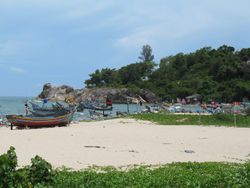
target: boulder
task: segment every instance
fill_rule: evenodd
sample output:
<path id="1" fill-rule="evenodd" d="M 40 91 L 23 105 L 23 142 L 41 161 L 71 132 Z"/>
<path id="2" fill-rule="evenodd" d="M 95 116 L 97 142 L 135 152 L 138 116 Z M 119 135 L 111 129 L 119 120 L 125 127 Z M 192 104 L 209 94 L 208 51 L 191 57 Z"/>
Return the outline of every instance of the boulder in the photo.
<path id="1" fill-rule="evenodd" d="M 46 83 L 43 87 L 43 88 L 42 92 L 38 95 L 38 98 L 42 98 L 40 99 L 47 98 L 53 100 L 70 101 L 75 103 L 79 103 L 87 99 L 100 98 L 104 98 L 108 97 L 112 99 L 113 103 L 127 103 L 127 101 L 139 101 L 142 99 L 149 103 L 155 103 L 159 101 L 159 100 L 154 93 L 148 90 L 141 89 L 139 93 L 135 94 L 130 90 L 126 88 L 91 88 L 75 89 L 69 86 L 65 85 L 54 87 L 49 83 Z"/>

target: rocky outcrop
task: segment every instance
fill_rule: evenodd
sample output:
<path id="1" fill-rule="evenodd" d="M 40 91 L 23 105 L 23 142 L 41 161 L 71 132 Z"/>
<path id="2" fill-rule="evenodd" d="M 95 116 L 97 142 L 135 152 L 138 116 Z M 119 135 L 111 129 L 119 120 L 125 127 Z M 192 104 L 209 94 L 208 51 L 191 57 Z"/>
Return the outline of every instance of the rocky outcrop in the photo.
<path id="1" fill-rule="evenodd" d="M 48 83 L 43 86 L 43 91 L 39 94 L 38 98 L 47 98 L 53 100 L 58 100 L 72 102 L 78 103 L 87 99 L 96 98 L 108 97 L 111 98 L 114 103 L 127 103 L 127 100 L 133 101 L 133 102 L 144 99 L 145 101 L 149 103 L 153 103 L 158 102 L 159 99 L 157 98 L 155 94 L 148 90 L 145 90 L 141 89 L 138 94 L 133 93 L 133 92 L 128 89 L 124 88 L 91 88 L 75 89 L 69 86 L 65 85 L 60 86 L 58 87 L 54 87 L 49 83 Z"/>

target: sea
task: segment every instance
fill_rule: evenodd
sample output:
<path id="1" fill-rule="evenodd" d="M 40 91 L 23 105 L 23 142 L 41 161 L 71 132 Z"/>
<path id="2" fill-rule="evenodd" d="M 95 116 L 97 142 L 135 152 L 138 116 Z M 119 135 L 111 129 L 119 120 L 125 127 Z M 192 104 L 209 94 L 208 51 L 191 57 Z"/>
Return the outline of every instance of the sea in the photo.
<path id="1" fill-rule="evenodd" d="M 142 106 L 135 104 L 113 104 L 113 108 L 112 111 L 105 111 L 103 117 L 103 112 L 101 111 L 96 111 L 94 112 L 89 110 L 85 110 L 82 112 L 76 112 L 74 115 L 74 120 L 84 120 L 97 119 L 105 117 L 115 117 L 117 113 L 117 112 L 124 113 L 134 114 L 135 113 L 140 113 L 145 107 L 144 105 Z M 12 97 L 5 96 L 1 96 L 0 99 L 0 114 L 4 115 L 13 114 L 24 115 L 25 113 L 25 103 L 30 100 L 34 100 L 34 97 L 18 97 L 10 96 Z"/>
<path id="2" fill-rule="evenodd" d="M 8 114 L 19 114 L 21 115 L 25 113 L 25 106 L 24 106 L 27 101 L 32 99 L 32 97 L 18 97 L 10 96 L 12 97 L 2 96 L 4 97 L 0 97 L 0 112 L 5 115 Z"/>

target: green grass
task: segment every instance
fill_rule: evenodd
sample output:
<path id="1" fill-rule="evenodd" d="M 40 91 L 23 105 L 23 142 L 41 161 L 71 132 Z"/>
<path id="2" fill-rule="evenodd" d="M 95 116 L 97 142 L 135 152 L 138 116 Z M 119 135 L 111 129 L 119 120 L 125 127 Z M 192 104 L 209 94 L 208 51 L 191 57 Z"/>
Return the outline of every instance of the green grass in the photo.
<path id="1" fill-rule="evenodd" d="M 206 125 L 225 126 L 234 126 L 234 115 L 230 114 L 225 114 L 205 115 L 188 115 L 160 113 L 148 113 L 146 114 L 138 114 L 130 115 L 130 117 L 137 119 L 150 121 L 155 122 L 162 125 Z M 236 115 L 236 123 L 237 127 L 250 127 L 250 116 L 240 115 Z"/>
<path id="2" fill-rule="evenodd" d="M 175 163 L 159 166 L 137 166 L 126 169 L 119 169 L 112 167 L 91 168 L 79 171 L 76 171 L 68 169 L 53 169 L 51 164 L 38 156 L 31 159 L 31 165 L 23 168 L 17 168 L 17 158 L 14 147 L 11 147 L 7 153 L 0 156 L 0 188 L 50 188 L 122 188 L 126 187 L 139 188 L 185 187 L 202 187 L 206 188 L 215 187 L 225 188 L 230 187 L 250 187 L 250 161 L 242 164 L 215 162 L 209 162 L 199 163 L 195 162 Z"/>
<path id="3" fill-rule="evenodd" d="M 57 171 L 54 182 L 51 186 L 56 188 L 85 187 L 97 187 L 108 188 L 117 187 L 115 188 L 132 187 L 158 188 L 167 187 L 250 187 L 250 162 L 243 164 L 215 163 L 211 162 L 207 163 L 193 163 L 189 162 L 187 163 L 174 163 L 167 165 L 152 168 L 146 167 L 141 167 L 133 168 L 127 171 L 118 170 L 112 167 L 99 169 L 99 170 L 90 169 L 83 171 L 73 171 L 61 170 Z"/>

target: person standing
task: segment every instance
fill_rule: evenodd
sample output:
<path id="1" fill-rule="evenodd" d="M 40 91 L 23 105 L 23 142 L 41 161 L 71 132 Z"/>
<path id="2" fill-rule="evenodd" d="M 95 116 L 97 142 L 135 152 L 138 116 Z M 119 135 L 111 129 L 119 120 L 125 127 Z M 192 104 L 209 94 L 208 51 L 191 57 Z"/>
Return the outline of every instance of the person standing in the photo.
<path id="1" fill-rule="evenodd" d="M 106 106 L 111 106 L 112 108 L 112 101 L 108 96 L 106 99 Z"/>
<path id="2" fill-rule="evenodd" d="M 29 111 L 29 107 L 27 103 L 25 103 L 25 111 L 26 117 L 28 115 Z"/>

